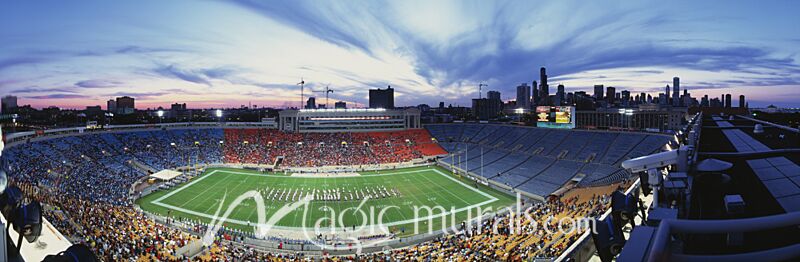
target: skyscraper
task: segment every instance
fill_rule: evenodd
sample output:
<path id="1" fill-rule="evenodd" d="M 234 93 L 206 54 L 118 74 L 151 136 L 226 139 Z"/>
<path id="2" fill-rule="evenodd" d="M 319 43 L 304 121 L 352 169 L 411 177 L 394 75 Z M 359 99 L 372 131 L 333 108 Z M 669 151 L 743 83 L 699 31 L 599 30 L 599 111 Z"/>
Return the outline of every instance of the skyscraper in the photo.
<path id="1" fill-rule="evenodd" d="M 529 104 L 533 105 L 538 104 L 540 100 L 539 91 L 537 81 L 534 80 L 532 83 L 531 89 L 532 92 L 531 103 Z"/>
<path id="2" fill-rule="evenodd" d="M 598 101 L 602 100 L 604 97 L 604 87 L 601 83 L 600 85 L 594 85 L 594 98 Z"/>
<path id="3" fill-rule="evenodd" d="M 679 106 L 681 105 L 680 92 L 680 80 L 678 77 L 674 77 L 673 80 L 673 85 L 672 102 L 673 106 Z"/>
<path id="4" fill-rule="evenodd" d="M 495 118 L 502 109 L 502 101 L 500 97 L 500 92 L 496 91 L 487 91 L 487 98 L 479 99 L 472 99 L 472 108 L 475 115 L 478 119 L 485 120 Z"/>
<path id="5" fill-rule="evenodd" d="M 8 113 L 14 109 L 18 107 L 18 99 L 16 96 L 9 95 L 2 97 L 2 98 L 0 102 L 0 111 L 3 113 Z"/>
<path id="6" fill-rule="evenodd" d="M 726 94 L 725 97 L 725 106 L 726 108 L 730 108 L 732 107 L 731 94 Z"/>
<path id="7" fill-rule="evenodd" d="M 390 85 L 386 89 L 382 89 L 378 88 L 369 90 L 369 108 L 377 108 L 394 109 L 394 101 L 393 90 Z"/>
<path id="8" fill-rule="evenodd" d="M 308 98 L 306 104 L 305 109 L 316 109 L 316 105 L 315 96 L 314 98 L 313 96 Z"/>
<path id="9" fill-rule="evenodd" d="M 630 93 L 628 90 L 622 90 L 620 94 L 622 103 L 624 106 L 628 106 L 630 102 L 631 98 Z"/>
<path id="10" fill-rule="evenodd" d="M 746 108 L 745 96 L 744 95 L 740 95 L 739 98 L 739 108 Z"/>
<path id="11" fill-rule="evenodd" d="M 559 84 L 557 87 L 557 94 L 556 92 L 557 103 L 554 103 L 554 105 L 564 105 L 566 102 L 565 88 L 563 84 Z"/>
<path id="12" fill-rule="evenodd" d="M 112 99 L 109 99 L 107 102 L 107 111 L 111 113 L 116 113 L 117 111 L 117 107 L 116 100 Z"/>
<path id="13" fill-rule="evenodd" d="M 487 98 L 491 100 L 500 101 L 502 102 L 501 97 L 501 93 L 497 91 L 488 91 L 487 94 Z"/>
<path id="14" fill-rule="evenodd" d="M 609 104 L 609 105 L 613 104 L 616 97 L 616 94 L 615 87 L 610 86 L 606 88 L 606 92 L 605 96 L 607 97 L 607 101 Z"/>
<path id="15" fill-rule="evenodd" d="M 666 98 L 664 102 L 660 102 L 660 104 L 664 104 L 668 105 L 672 103 L 669 102 L 671 96 L 670 95 L 670 86 L 668 85 L 666 85 L 665 90 L 665 94 Z"/>
<path id="16" fill-rule="evenodd" d="M 116 98 L 116 101 L 117 113 L 122 115 L 133 114 L 135 110 L 135 99 L 131 97 L 127 96 L 122 96 L 124 97 L 120 97 Z"/>
<path id="17" fill-rule="evenodd" d="M 726 106 L 725 105 L 725 95 L 723 94 L 721 94 L 720 105 L 722 107 Z"/>
<path id="18" fill-rule="evenodd" d="M 642 92 L 640 94 L 640 100 L 637 102 L 641 103 L 645 103 L 648 102 L 646 98 L 646 93 Z"/>
<path id="19" fill-rule="evenodd" d="M 540 89 L 539 93 L 541 104 L 550 104 L 549 97 L 549 87 L 547 83 L 547 78 L 546 71 L 545 67 L 541 67 L 540 70 Z"/>
<path id="20" fill-rule="evenodd" d="M 523 83 L 518 86 L 517 87 L 516 98 L 516 102 L 517 108 L 530 108 L 530 94 L 531 90 L 530 86 L 527 85 L 527 83 Z"/>

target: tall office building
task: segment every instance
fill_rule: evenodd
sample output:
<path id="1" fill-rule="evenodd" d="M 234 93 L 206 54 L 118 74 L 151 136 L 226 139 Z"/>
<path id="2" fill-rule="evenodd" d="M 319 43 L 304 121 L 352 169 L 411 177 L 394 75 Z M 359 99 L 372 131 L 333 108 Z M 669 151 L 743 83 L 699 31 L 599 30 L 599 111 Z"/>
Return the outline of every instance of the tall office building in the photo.
<path id="1" fill-rule="evenodd" d="M 487 91 L 487 98 L 477 99 L 472 99 L 472 108 L 475 115 L 478 119 L 482 120 L 486 120 L 491 119 L 496 117 L 502 109 L 502 101 L 500 97 L 500 92 L 496 91 Z"/>
<path id="2" fill-rule="evenodd" d="M 527 85 L 527 83 L 523 83 L 518 86 L 517 87 L 516 98 L 516 102 L 517 108 L 526 108 L 526 109 L 530 108 L 530 94 L 531 90 L 530 86 Z"/>
<path id="3" fill-rule="evenodd" d="M 622 103 L 624 106 L 628 106 L 630 102 L 631 98 L 630 93 L 628 90 L 622 90 L 620 94 Z"/>
<path id="4" fill-rule="evenodd" d="M 709 107 L 710 103 L 709 105 L 709 99 L 708 95 L 704 95 L 701 99 L 700 106 L 703 107 Z"/>
<path id="5" fill-rule="evenodd" d="M 680 80 L 678 77 L 674 77 L 673 80 L 673 88 L 672 101 L 673 106 L 679 106 L 681 105 L 680 93 Z"/>
<path id="6" fill-rule="evenodd" d="M 739 98 L 739 108 L 746 108 L 747 106 L 745 101 L 745 97 L 744 95 L 740 95 Z"/>
<path id="7" fill-rule="evenodd" d="M 336 103 L 335 101 L 334 108 L 337 109 L 347 109 L 346 102 L 342 101 L 337 101 Z M 442 104 L 441 102 L 440 107 L 443 107 L 443 103 Z"/>
<path id="8" fill-rule="evenodd" d="M 3 97 L 0 100 L 0 112 L 4 113 L 8 113 L 14 109 L 18 108 L 18 99 L 16 96 L 8 95 Z"/>
<path id="9" fill-rule="evenodd" d="M 538 105 L 538 104 L 540 100 L 539 91 L 537 81 L 534 80 L 532 83 L 531 89 L 532 94 L 531 101 L 530 105 Z"/>
<path id="10" fill-rule="evenodd" d="M 547 78 L 546 71 L 545 67 L 541 67 L 540 70 L 540 90 L 539 92 L 540 100 L 543 101 L 542 104 L 548 105 L 550 104 L 549 97 L 549 87 L 547 83 Z"/>
<path id="11" fill-rule="evenodd" d="M 563 84 L 559 84 L 557 87 L 556 99 L 559 100 L 553 105 L 558 105 L 558 106 L 566 104 L 567 101 L 566 100 L 565 88 Z"/>
<path id="12" fill-rule="evenodd" d="M 660 102 L 660 104 L 672 104 L 669 101 L 671 96 L 670 93 L 670 86 L 668 85 L 666 85 L 665 90 L 665 95 L 666 97 L 665 102 Z"/>
<path id="13" fill-rule="evenodd" d="M 117 107 L 116 100 L 113 99 L 109 99 L 107 102 L 107 112 L 112 113 L 117 113 Z"/>
<path id="14" fill-rule="evenodd" d="M 604 87 L 601 83 L 600 85 L 594 85 L 594 98 L 598 101 L 604 99 Z"/>
<path id="15" fill-rule="evenodd" d="M 607 97 L 607 101 L 609 104 L 609 105 L 613 104 L 616 97 L 616 94 L 615 87 L 610 86 L 606 88 L 606 92 L 605 96 Z"/>
<path id="16" fill-rule="evenodd" d="M 135 110 L 135 99 L 131 97 L 127 96 L 122 96 L 124 97 L 120 97 L 116 98 L 116 103 L 117 113 L 122 115 L 133 114 Z"/>
<path id="17" fill-rule="evenodd" d="M 725 95 L 723 94 L 721 94 L 720 105 L 722 107 L 724 107 L 725 103 Z"/>
<path id="18" fill-rule="evenodd" d="M 305 109 L 316 109 L 316 101 L 314 96 L 308 98 L 306 104 Z"/>
<path id="19" fill-rule="evenodd" d="M 496 91 L 488 91 L 487 94 L 487 98 L 491 100 L 500 101 L 502 102 L 501 97 L 501 96 L 500 92 Z"/>
<path id="20" fill-rule="evenodd" d="M 369 108 L 379 108 L 394 109 L 394 101 L 393 90 L 390 85 L 385 89 L 369 89 Z"/>
<path id="21" fill-rule="evenodd" d="M 642 92 L 640 94 L 640 100 L 637 102 L 641 103 L 645 103 L 648 102 L 646 98 L 646 93 Z"/>
<path id="22" fill-rule="evenodd" d="M 725 97 L 725 106 L 726 108 L 730 108 L 732 107 L 731 94 L 726 94 Z"/>

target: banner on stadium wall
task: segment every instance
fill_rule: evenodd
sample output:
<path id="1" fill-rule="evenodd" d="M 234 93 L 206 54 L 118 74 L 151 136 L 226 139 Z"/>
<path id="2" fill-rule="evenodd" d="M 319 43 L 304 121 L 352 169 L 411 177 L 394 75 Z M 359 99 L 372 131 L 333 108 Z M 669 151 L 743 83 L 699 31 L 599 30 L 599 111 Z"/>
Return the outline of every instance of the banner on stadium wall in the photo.
<path id="1" fill-rule="evenodd" d="M 567 129 L 571 129 L 575 128 L 575 107 L 569 106 L 536 106 L 537 125 L 538 127 L 553 128 Z"/>

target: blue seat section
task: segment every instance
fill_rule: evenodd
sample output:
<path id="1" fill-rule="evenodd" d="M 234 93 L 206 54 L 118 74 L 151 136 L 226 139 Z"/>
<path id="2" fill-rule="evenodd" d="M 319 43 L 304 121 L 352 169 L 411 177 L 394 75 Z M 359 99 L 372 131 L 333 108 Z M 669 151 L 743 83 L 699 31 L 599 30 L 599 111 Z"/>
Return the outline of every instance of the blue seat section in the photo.
<path id="1" fill-rule="evenodd" d="M 483 169 L 483 177 L 490 178 L 508 170 L 514 168 L 519 165 L 526 161 L 530 156 L 516 153 L 512 153 L 492 163 L 485 165 Z M 472 173 L 480 174 L 480 166 Z"/>
<path id="2" fill-rule="evenodd" d="M 554 159 L 541 156 L 531 156 L 529 159 L 515 168 L 511 169 L 495 178 L 495 180 L 510 186 L 516 187 L 524 182 L 537 176 L 554 162 Z"/>
<path id="3" fill-rule="evenodd" d="M 568 160 L 559 160 L 542 172 L 536 179 L 553 184 L 562 185 L 575 176 L 585 163 Z"/>
<path id="4" fill-rule="evenodd" d="M 545 129 L 529 128 L 527 132 L 518 140 L 514 144 L 510 149 L 521 152 L 528 152 L 531 148 L 534 145 L 541 140 L 548 139 L 547 136 L 551 130 Z"/>
<path id="5" fill-rule="evenodd" d="M 510 126 L 499 126 L 492 134 L 484 138 L 479 142 L 480 144 L 493 145 L 497 144 L 500 140 L 507 136 L 509 132 L 515 129 L 514 127 Z"/>
<path id="6" fill-rule="evenodd" d="M 629 151 L 643 140 L 647 135 L 639 134 L 632 133 L 630 134 L 626 134 L 617 137 L 611 145 L 606 153 L 603 157 L 600 163 L 612 165 L 623 158 Z"/>
<path id="7" fill-rule="evenodd" d="M 559 189 L 562 185 L 558 185 L 538 180 L 531 180 L 517 187 L 517 189 L 537 195 L 545 197 L 551 194 L 555 191 Z"/>
<path id="8" fill-rule="evenodd" d="M 610 147 L 619 134 L 616 133 L 592 132 L 592 135 L 589 139 L 588 143 L 573 159 L 580 161 L 584 161 L 594 156 L 591 162 L 599 162 L 599 160 L 605 153 Z"/>
<path id="9" fill-rule="evenodd" d="M 442 162 L 468 168 L 471 173 L 517 189 L 541 196 L 549 195 L 580 173 L 586 175 L 577 186 L 605 185 L 621 181 L 631 176 L 627 171 L 619 167 L 620 161 L 657 152 L 670 138 L 665 136 L 644 134 L 552 129 L 505 125 L 479 124 L 441 124 L 425 126 L 439 142 L 441 146 L 454 157 L 441 158 Z M 481 149 L 483 149 L 483 167 L 481 170 Z"/>
<path id="10" fill-rule="evenodd" d="M 567 137 L 568 137 L 570 132 L 566 131 L 560 131 L 556 132 L 550 132 L 544 137 L 543 137 L 535 144 L 528 149 L 528 153 L 536 153 L 541 147 L 542 151 L 538 153 L 542 155 L 547 155 L 557 147 Z"/>
<path id="11" fill-rule="evenodd" d="M 483 125 L 469 124 L 465 125 L 461 125 L 460 124 L 458 128 L 450 128 L 454 130 L 462 133 L 458 139 L 458 141 L 468 141 L 473 137 L 479 133 L 483 127 Z M 453 126 L 448 126 L 451 127 Z"/>
<path id="12" fill-rule="evenodd" d="M 569 137 L 565 138 L 563 142 L 548 154 L 553 157 L 558 157 L 563 151 L 568 153 L 563 157 L 566 159 L 574 159 L 582 148 L 588 143 L 590 138 L 592 134 L 588 132 L 570 132 Z"/>
<path id="13" fill-rule="evenodd" d="M 483 162 L 483 165 L 487 165 L 491 164 L 500 159 L 503 158 L 511 152 L 499 149 L 493 149 L 484 147 L 482 158 L 480 150 L 479 149 L 474 158 L 470 155 L 471 158 L 467 161 L 468 163 L 469 171 L 474 173 L 480 171 L 481 162 Z"/>
<path id="14" fill-rule="evenodd" d="M 496 147 L 501 147 L 512 150 L 515 142 L 529 132 L 529 129 L 519 128 L 513 128 L 509 127 L 510 130 L 504 135 L 499 137 L 492 145 Z"/>
<path id="15" fill-rule="evenodd" d="M 487 138 L 488 137 L 492 136 L 494 139 L 494 132 L 498 130 L 500 126 L 494 125 L 486 125 L 474 136 L 469 140 L 469 142 L 474 143 L 481 143 L 482 140 Z"/>

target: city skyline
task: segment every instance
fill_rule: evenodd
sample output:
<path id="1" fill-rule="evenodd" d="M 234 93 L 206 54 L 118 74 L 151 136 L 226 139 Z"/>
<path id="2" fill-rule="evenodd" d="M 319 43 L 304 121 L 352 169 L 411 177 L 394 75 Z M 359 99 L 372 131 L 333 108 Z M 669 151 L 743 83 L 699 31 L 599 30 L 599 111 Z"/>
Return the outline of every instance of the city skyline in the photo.
<path id="1" fill-rule="evenodd" d="M 65 3 L 48 1 L 33 3 L 0 3 L 0 64 L 0 94 L 18 96 L 21 104 L 81 109 L 86 106 L 101 105 L 113 97 L 128 95 L 137 98 L 137 108 L 166 107 L 175 102 L 187 103 L 190 108 L 229 107 L 251 104 L 274 107 L 299 106 L 300 88 L 295 84 L 302 79 L 307 82 L 305 96 L 325 96 L 318 92 L 331 85 L 331 100 L 366 105 L 369 89 L 394 87 L 398 107 L 424 103 L 434 105 L 440 103 L 468 106 L 477 95 L 479 82 L 488 84 L 482 91 L 500 91 L 504 100 L 515 97 L 517 85 L 538 81 L 539 67 L 548 67 L 551 96 L 559 84 L 564 84 L 566 92 L 592 91 L 595 84 L 635 93 L 659 94 L 676 76 L 681 78 L 681 89 L 688 89 L 694 97 L 745 94 L 751 107 L 769 106 L 800 107 L 800 57 L 795 46 L 800 40 L 800 32 L 794 25 L 793 2 L 737 2 L 711 8 L 693 2 L 643 3 L 616 2 L 612 4 L 503 2 L 439 2 L 424 7 L 412 2 L 271 2 L 243 1 L 221 2 L 92 2 Z M 594 12 L 601 7 L 609 12 Z"/>

